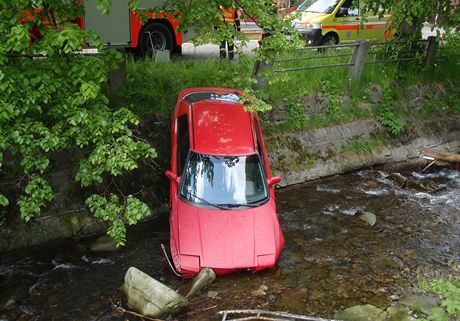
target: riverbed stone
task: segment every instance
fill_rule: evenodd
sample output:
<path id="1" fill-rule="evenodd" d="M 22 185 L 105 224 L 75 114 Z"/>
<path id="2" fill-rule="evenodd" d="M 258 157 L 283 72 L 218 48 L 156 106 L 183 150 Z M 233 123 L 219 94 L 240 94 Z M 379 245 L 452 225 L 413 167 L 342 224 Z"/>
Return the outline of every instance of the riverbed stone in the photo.
<path id="1" fill-rule="evenodd" d="M 345 309 L 345 310 L 338 312 L 334 315 L 334 319 L 346 321 L 386 321 L 386 312 L 372 305 L 366 304 L 368 305 L 360 305 Z"/>
<path id="2" fill-rule="evenodd" d="M 377 218 L 375 214 L 370 212 L 364 211 L 362 212 L 360 212 L 359 216 L 358 216 L 360 220 L 361 220 L 367 223 L 371 226 L 374 226 L 376 222 Z"/>
<path id="3" fill-rule="evenodd" d="M 441 302 L 439 298 L 424 294 L 415 294 L 413 295 L 409 295 L 398 302 L 412 309 L 423 312 L 423 313 L 428 315 L 431 311 L 432 308 L 437 307 L 439 306 Z"/>
<path id="4" fill-rule="evenodd" d="M 405 187 L 405 186 L 407 182 L 407 178 L 400 174 L 400 173 L 394 172 L 396 173 L 391 173 L 388 178 L 394 182 L 400 187 L 402 188 Z"/>
<path id="5" fill-rule="evenodd" d="M 128 299 L 128 305 L 145 316 L 154 317 L 158 317 L 177 314 L 187 306 L 188 302 L 187 298 L 186 298 L 167 286 L 156 280 L 145 273 L 134 267 L 130 267 L 125 275 L 125 281 L 122 288 Z"/>
<path id="6" fill-rule="evenodd" d="M 200 271 L 200 272 L 195 278 L 191 288 L 186 296 L 187 297 L 188 297 L 192 296 L 211 284 L 213 283 L 216 278 L 216 275 L 213 270 L 209 268 L 206 268 Z"/>

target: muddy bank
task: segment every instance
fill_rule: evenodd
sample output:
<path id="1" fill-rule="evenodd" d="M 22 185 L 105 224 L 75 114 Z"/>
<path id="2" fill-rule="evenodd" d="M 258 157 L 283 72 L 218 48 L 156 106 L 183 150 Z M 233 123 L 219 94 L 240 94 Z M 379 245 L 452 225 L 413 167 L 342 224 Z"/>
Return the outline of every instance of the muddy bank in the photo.
<path id="1" fill-rule="evenodd" d="M 322 177 L 344 173 L 373 165 L 410 160 L 419 160 L 419 147 L 426 146 L 454 152 L 460 151 L 460 114 L 452 117 L 426 121 L 412 128 L 406 133 L 397 137 L 390 136 L 385 128 L 374 120 L 365 120 L 304 132 L 294 132 L 266 136 L 266 144 L 272 168 L 275 174 L 283 178 L 281 186 L 297 184 Z M 0 227 L 0 252 L 44 243 L 59 239 L 88 235 L 103 232 L 106 228 L 106 224 L 94 218 L 87 210 L 84 201 L 90 191 L 84 190 L 73 180 L 75 167 L 70 166 L 65 155 L 58 156 L 56 170 L 48 176 L 56 196 L 52 204 L 36 219 L 28 223 L 23 222 L 19 217 L 18 208 L 13 203 L 6 209 L 8 221 L 5 226 Z M 159 212 L 167 212 L 168 192 L 168 182 L 163 174 L 168 166 L 169 148 L 167 123 L 163 122 L 160 126 L 154 121 L 144 121 L 141 130 L 159 153 L 155 168 L 144 166 L 121 179 L 119 185 L 126 191 L 140 195 L 153 209 L 153 216 L 157 216 Z M 11 179 L 0 182 L 0 188 L 13 198 L 19 194 L 20 180 Z M 372 141 L 372 146 L 363 150 L 358 143 Z M 105 189 L 105 185 L 94 188 Z"/>

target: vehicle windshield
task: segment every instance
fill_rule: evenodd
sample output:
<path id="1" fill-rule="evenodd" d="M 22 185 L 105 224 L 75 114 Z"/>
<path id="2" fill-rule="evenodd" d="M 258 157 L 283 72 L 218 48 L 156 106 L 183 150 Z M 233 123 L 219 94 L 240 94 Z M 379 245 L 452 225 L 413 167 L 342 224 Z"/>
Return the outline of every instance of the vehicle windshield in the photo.
<path id="1" fill-rule="evenodd" d="M 191 152 L 188 162 L 185 169 L 180 190 L 180 196 L 191 202 L 203 205 L 208 205 L 220 208 L 219 206 L 235 207 L 256 205 L 268 199 L 268 190 L 258 154 L 246 156 L 218 156 L 208 155 Z"/>
<path id="2" fill-rule="evenodd" d="M 340 1 L 341 0 L 316 0 L 318 1 L 307 0 L 300 5 L 298 9 L 299 12 L 305 12 L 324 13 L 332 13 Z"/>

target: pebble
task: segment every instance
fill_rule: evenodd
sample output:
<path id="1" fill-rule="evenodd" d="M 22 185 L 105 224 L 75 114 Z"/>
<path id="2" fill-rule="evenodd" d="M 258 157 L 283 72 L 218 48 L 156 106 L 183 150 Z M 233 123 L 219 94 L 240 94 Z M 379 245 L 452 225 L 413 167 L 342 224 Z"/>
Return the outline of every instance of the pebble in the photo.
<path id="1" fill-rule="evenodd" d="M 251 291 L 251 296 L 256 297 L 261 297 L 266 295 L 266 292 L 262 290 L 258 289 L 260 290 L 257 290 Z"/>
<path id="2" fill-rule="evenodd" d="M 209 298 L 213 298 L 214 299 L 218 297 L 219 292 L 215 291 L 208 291 L 207 295 Z"/>
<path id="3" fill-rule="evenodd" d="M 401 298 L 396 294 L 391 295 L 389 298 L 391 299 L 389 300 L 396 301 L 397 301 Z"/>

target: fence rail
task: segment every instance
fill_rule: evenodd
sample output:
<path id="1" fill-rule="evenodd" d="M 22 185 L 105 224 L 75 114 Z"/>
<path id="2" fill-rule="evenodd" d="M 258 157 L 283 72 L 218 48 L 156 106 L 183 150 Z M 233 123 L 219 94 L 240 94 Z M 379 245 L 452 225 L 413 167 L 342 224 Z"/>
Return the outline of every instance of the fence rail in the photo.
<path id="1" fill-rule="evenodd" d="M 277 57 L 269 62 L 257 62 L 254 67 L 253 76 L 257 81 L 255 88 L 262 88 L 266 86 L 267 80 L 264 74 L 265 71 L 270 70 L 275 73 L 299 71 L 329 68 L 339 68 L 348 67 L 349 79 L 358 79 L 362 75 L 365 65 L 380 64 L 386 64 L 402 62 L 417 61 L 428 66 L 434 65 L 436 59 L 442 60 L 447 57 L 460 56 L 460 54 L 450 53 L 449 50 L 455 50 L 455 47 L 448 47 L 444 46 L 440 47 L 435 37 L 428 37 L 428 40 L 420 40 L 409 42 L 400 41 L 382 42 L 376 42 L 360 41 L 353 43 L 324 46 L 315 46 L 299 48 L 289 56 Z M 314 55 L 308 56 L 297 56 L 309 50 Z M 311 65 L 307 63 L 314 61 Z"/>

